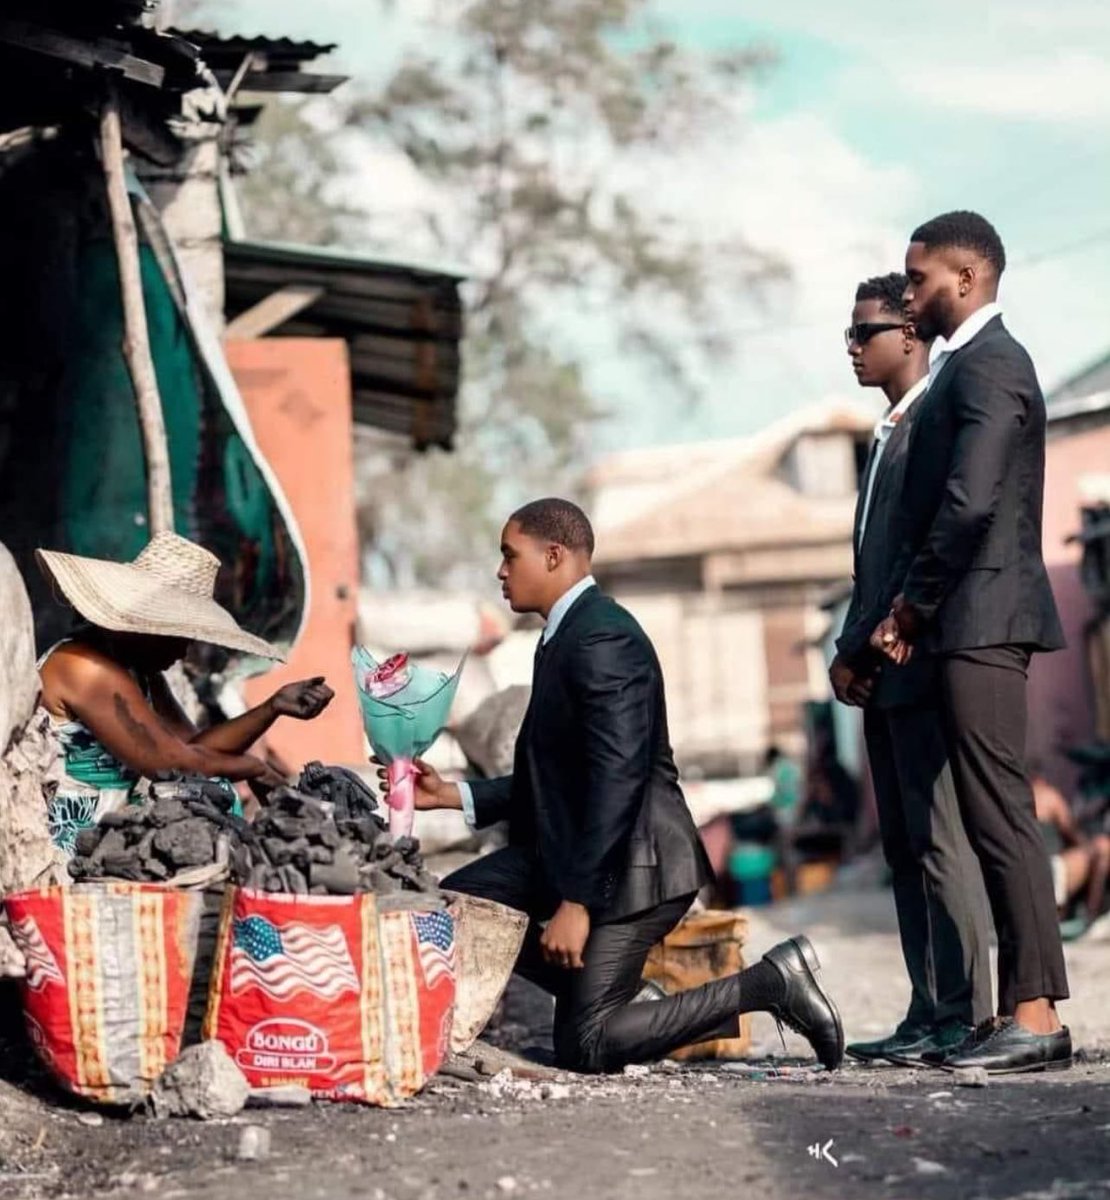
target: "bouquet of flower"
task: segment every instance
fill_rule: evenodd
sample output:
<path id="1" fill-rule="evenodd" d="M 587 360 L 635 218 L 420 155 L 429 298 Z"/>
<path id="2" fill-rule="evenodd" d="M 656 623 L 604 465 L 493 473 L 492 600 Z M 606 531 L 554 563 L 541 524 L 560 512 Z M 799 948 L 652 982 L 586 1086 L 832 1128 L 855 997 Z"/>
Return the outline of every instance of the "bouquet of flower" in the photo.
<path id="1" fill-rule="evenodd" d="M 387 767 L 390 832 L 395 836 L 409 836 L 412 830 L 415 798 L 414 780 L 418 774 L 413 760 L 425 753 L 445 727 L 457 689 L 465 658 L 451 676 L 410 663 L 408 654 L 397 654 L 379 664 L 364 647 L 354 647 L 352 660 L 365 732 L 375 754 Z"/>

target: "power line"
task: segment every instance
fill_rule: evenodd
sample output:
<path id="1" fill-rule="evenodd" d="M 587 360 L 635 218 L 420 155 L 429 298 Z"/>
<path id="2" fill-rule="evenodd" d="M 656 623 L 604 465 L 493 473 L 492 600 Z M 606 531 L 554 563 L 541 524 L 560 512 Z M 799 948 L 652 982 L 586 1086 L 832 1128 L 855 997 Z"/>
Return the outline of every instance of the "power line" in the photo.
<path id="1" fill-rule="evenodd" d="M 1008 271 L 1041 265 L 1083 249 L 1110 241 L 1110 226 L 1079 239 L 1057 246 L 1034 252 L 1019 258 L 1008 264 Z M 835 313 L 793 321 L 786 317 L 761 325 L 756 325 L 731 331 L 733 336 L 739 340 L 826 326 L 844 318 L 844 310 L 839 310 Z"/>
<path id="2" fill-rule="evenodd" d="M 1033 253 L 1018 259 L 1011 265 L 1016 268 L 1032 266 L 1061 257 L 1081 249 L 1110 240 L 1110 226 L 1076 241 L 1071 242 L 1043 251 Z"/>

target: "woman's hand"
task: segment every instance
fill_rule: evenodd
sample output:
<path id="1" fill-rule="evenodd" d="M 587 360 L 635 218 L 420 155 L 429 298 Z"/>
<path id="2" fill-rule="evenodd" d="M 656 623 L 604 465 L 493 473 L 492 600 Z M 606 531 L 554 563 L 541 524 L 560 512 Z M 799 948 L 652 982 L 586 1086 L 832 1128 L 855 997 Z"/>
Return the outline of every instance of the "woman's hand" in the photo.
<path id="1" fill-rule="evenodd" d="M 284 685 L 270 697 L 269 704 L 275 715 L 292 717 L 296 719 L 307 720 L 315 718 L 327 707 L 334 695 L 334 691 L 326 685 L 325 678 L 321 676 Z"/>
<path id="2" fill-rule="evenodd" d="M 415 808 L 422 811 L 429 810 L 451 809 L 462 810 L 461 798 L 458 787 L 454 783 L 444 780 L 435 768 L 417 758 L 413 764 L 417 772 L 414 782 Z M 378 775 L 383 796 L 388 797 L 390 787 L 386 769 L 376 757 L 370 760 L 379 766 Z"/>

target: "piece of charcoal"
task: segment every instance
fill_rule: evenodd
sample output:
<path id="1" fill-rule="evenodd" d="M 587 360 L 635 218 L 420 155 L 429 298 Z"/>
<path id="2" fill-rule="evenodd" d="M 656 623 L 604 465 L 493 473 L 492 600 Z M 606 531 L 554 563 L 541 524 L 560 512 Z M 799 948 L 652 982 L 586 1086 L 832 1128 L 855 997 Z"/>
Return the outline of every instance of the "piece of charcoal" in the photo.
<path id="1" fill-rule="evenodd" d="M 100 840 L 92 857 L 94 862 L 101 862 L 109 856 L 119 856 L 125 854 L 127 850 L 127 839 L 122 829 L 109 827 L 104 833 Z M 104 814 L 108 816 L 115 814 Z"/>
<path id="2" fill-rule="evenodd" d="M 94 863 L 89 857 L 83 856 L 75 856 L 69 860 L 67 866 L 68 872 L 73 879 L 82 879 L 96 873 L 96 867 Z"/>
<path id="3" fill-rule="evenodd" d="M 229 867 L 231 875 L 236 882 L 243 882 L 249 875 L 252 865 L 251 857 L 249 849 L 233 838 L 230 844 L 229 853 Z"/>
<path id="4" fill-rule="evenodd" d="M 151 861 L 157 861 L 153 844 L 157 829 L 145 829 L 141 839 L 135 846 L 132 851 L 138 859 L 145 864 Z"/>
<path id="5" fill-rule="evenodd" d="M 395 851 L 391 842 L 387 839 L 379 839 L 374 846 L 374 859 L 379 862 L 392 861 L 400 861 L 400 856 Z"/>
<path id="6" fill-rule="evenodd" d="M 323 823 L 309 834 L 309 840 L 317 844 L 336 849 L 343 843 L 343 839 L 337 827 L 330 823 Z"/>
<path id="7" fill-rule="evenodd" d="M 290 893 L 299 894 L 308 894 L 308 884 L 305 876 L 293 865 L 289 864 L 281 868 L 280 872 L 283 882 L 283 890 Z"/>
<path id="8" fill-rule="evenodd" d="M 245 882 L 245 886 L 257 890 L 264 890 L 266 886 L 266 882 L 269 876 L 269 868 L 263 865 L 256 865 L 251 870 Z"/>
<path id="9" fill-rule="evenodd" d="M 276 836 L 288 841 L 293 841 L 304 834 L 304 823 L 295 817 L 275 813 L 267 814 L 266 822 L 262 832 Z"/>
<path id="10" fill-rule="evenodd" d="M 148 834 L 152 832 L 145 824 L 134 824 L 121 829 L 130 847 L 135 847 L 142 843 Z"/>
<path id="11" fill-rule="evenodd" d="M 190 816 L 189 811 L 182 801 L 174 797 L 169 797 L 156 800 L 151 809 L 150 819 L 155 826 L 162 827 L 185 820 Z"/>
<path id="12" fill-rule="evenodd" d="M 400 891 L 402 887 L 401 883 L 377 867 L 373 867 L 362 877 L 363 889 L 382 895 L 394 894 Z"/>
<path id="13" fill-rule="evenodd" d="M 320 884 L 327 888 L 329 893 L 340 895 L 354 894 L 358 891 L 359 881 L 359 871 L 357 862 L 344 846 L 336 852 L 334 862 L 330 864 L 312 864 L 310 870 L 310 881 L 312 885 Z"/>
<path id="14" fill-rule="evenodd" d="M 420 872 L 409 864 L 401 862 L 392 869 L 391 874 L 395 877 L 410 885 L 414 889 L 418 889 L 418 881 Z"/>
<path id="15" fill-rule="evenodd" d="M 190 799 L 186 803 L 186 807 L 191 815 L 201 818 L 221 828 L 226 824 L 226 814 L 212 803 L 208 798 Z"/>
<path id="16" fill-rule="evenodd" d="M 142 881 L 144 877 L 141 864 L 130 852 L 119 855 L 108 855 L 101 859 L 100 870 L 102 874 L 131 881 Z"/>
<path id="17" fill-rule="evenodd" d="M 436 876 L 425 870 L 419 873 L 417 880 L 418 889 L 424 892 L 437 892 L 439 889 L 439 882 Z"/>
<path id="18" fill-rule="evenodd" d="M 412 856 L 419 853 L 420 845 L 418 840 L 409 836 L 402 836 L 394 840 L 394 848 L 406 861 L 410 860 Z"/>
<path id="19" fill-rule="evenodd" d="M 279 838 L 273 837 L 267 837 L 262 839 L 262 847 L 269 862 L 274 866 L 280 866 L 289 862 L 292 857 L 291 844 Z"/>
<path id="20" fill-rule="evenodd" d="M 153 844 L 159 854 L 179 868 L 209 864 L 213 862 L 215 849 L 212 827 L 201 818 L 191 818 L 160 829 L 156 833 Z"/>
<path id="21" fill-rule="evenodd" d="M 141 877 L 147 879 L 155 881 L 160 881 L 170 878 L 171 870 L 157 858 L 152 857 L 141 862 Z"/>
<path id="22" fill-rule="evenodd" d="M 77 834 L 75 842 L 75 852 L 77 856 L 86 857 L 91 856 L 95 851 L 102 837 L 101 827 L 96 826 L 80 829 Z"/>
<path id="23" fill-rule="evenodd" d="M 281 893 L 284 889 L 284 884 L 281 875 L 273 871 L 267 872 L 264 888 L 266 892 L 273 893 Z"/>
<path id="24" fill-rule="evenodd" d="M 127 805 L 122 808 L 103 813 L 98 819 L 98 823 L 102 828 L 112 830 L 121 828 L 132 823 L 127 810 Z"/>
<path id="25" fill-rule="evenodd" d="M 308 859 L 310 863 L 319 864 L 331 864 L 334 860 L 334 851 L 326 846 L 320 845 L 309 847 L 308 854 Z"/>
<path id="26" fill-rule="evenodd" d="M 206 779 L 201 786 L 201 794 L 208 802 L 225 816 L 230 816 L 236 800 L 236 795 L 222 784 Z"/>

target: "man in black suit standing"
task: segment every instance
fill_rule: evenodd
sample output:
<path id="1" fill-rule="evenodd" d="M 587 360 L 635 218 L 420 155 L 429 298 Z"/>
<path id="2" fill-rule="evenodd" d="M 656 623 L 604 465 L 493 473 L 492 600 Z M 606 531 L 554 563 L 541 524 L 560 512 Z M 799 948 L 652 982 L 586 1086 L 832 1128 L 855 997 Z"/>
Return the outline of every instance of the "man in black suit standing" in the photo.
<path id="1" fill-rule="evenodd" d="M 1065 644 L 1041 552 L 1046 417 L 1043 398 L 1030 357 L 1004 327 L 996 297 L 1006 253 L 995 229 L 977 213 L 955 212 L 935 218 L 913 232 L 906 258 L 905 310 L 923 339 L 938 338 L 931 355 L 929 387 L 913 422 L 901 506 L 905 523 L 902 555 L 886 591 L 892 607 L 874 630 L 871 644 L 900 666 L 922 652 L 936 657 L 949 758 L 966 827 L 982 869 L 999 943 L 999 1017 L 954 1053 L 925 1056 L 950 1068 L 979 1066 L 996 1074 L 1064 1067 L 1071 1063 L 1071 1035 L 1061 1024 L 1054 1004 L 1069 995 L 1048 858 L 1037 827 L 1025 762 L 1027 669 L 1032 653 L 1058 649 Z"/>
<path id="2" fill-rule="evenodd" d="M 894 273 L 860 283 L 845 340 L 852 367 L 861 387 L 882 387 L 890 406 L 879 422 L 861 481 L 854 531 L 854 587 L 829 679 L 840 702 L 864 707 L 864 726 L 884 854 L 890 868 L 903 955 L 912 988 L 907 1014 L 891 1036 L 846 1047 L 851 1057 L 920 1065 L 924 1052 L 954 1049 L 973 1027 L 993 1013 L 986 906 L 976 864 L 959 811 L 943 738 L 935 663 L 922 654 L 902 668 L 879 669 L 885 659 L 868 644 L 874 624 L 865 618 L 881 600 L 898 553 L 899 505 L 912 426 L 928 381 L 927 348 L 902 313 L 906 276 Z"/>
<path id="3" fill-rule="evenodd" d="M 576 505 L 547 498 L 524 506 L 511 517 L 502 534 L 499 581 L 513 611 L 539 613 L 547 622 L 537 648 L 531 701 L 517 739 L 512 776 L 464 784 L 449 783 L 423 763 L 417 786 L 417 808 L 461 808 L 476 828 L 508 819 L 509 844 L 447 877 L 443 887 L 509 904 L 532 917 L 517 970 L 556 997 L 555 1054 L 560 1066 L 585 1071 L 619 1071 L 625 1064 L 658 1058 L 683 1045 L 736 1031 L 739 1013 L 764 1010 L 807 1037 L 827 1069 L 840 1065 L 844 1039 L 837 1011 L 819 982 L 817 956 L 804 936 L 780 944 L 744 972 L 660 1000 L 635 1002 L 647 953 L 683 918 L 700 888 L 710 880 L 709 864 L 680 788 L 668 736 L 661 669 L 650 641 L 631 615 L 598 589 L 589 571 L 595 539 L 587 517 Z"/>

